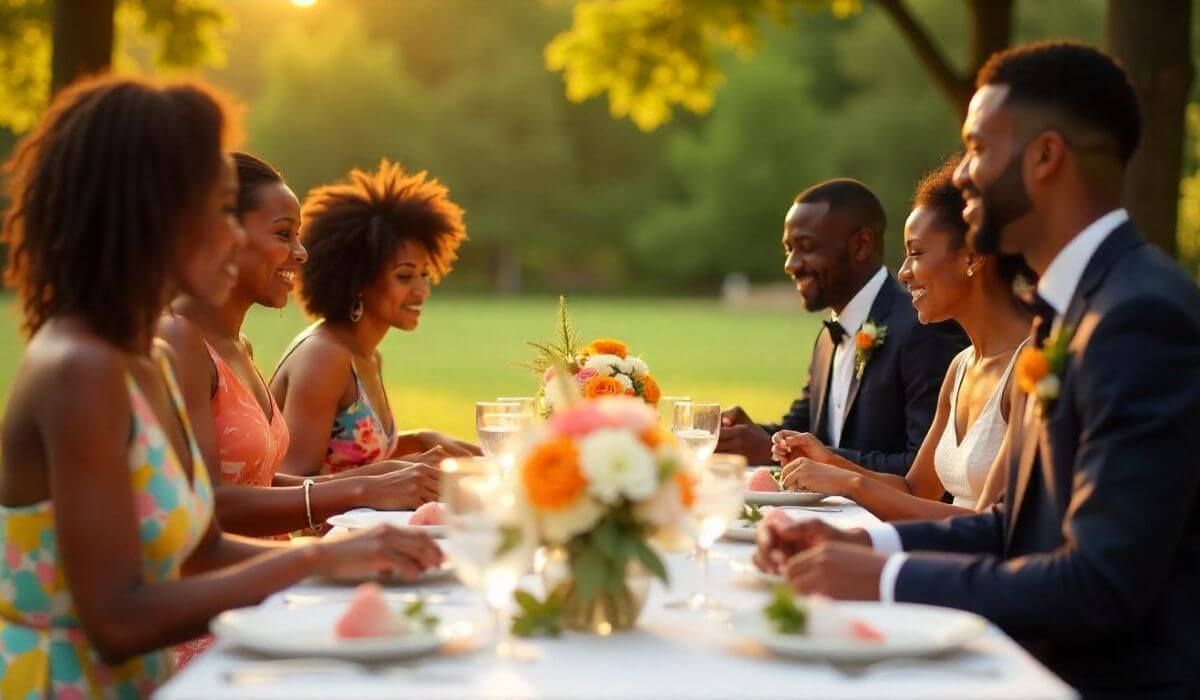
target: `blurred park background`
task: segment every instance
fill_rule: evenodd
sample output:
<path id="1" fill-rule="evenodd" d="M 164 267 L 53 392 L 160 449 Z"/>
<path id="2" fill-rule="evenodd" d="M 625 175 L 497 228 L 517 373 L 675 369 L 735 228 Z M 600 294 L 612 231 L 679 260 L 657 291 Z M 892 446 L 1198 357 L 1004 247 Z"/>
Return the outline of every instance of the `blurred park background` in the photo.
<path id="1" fill-rule="evenodd" d="M 879 194 L 888 211 L 887 254 L 893 270 L 901 258 L 901 228 L 914 182 L 956 149 L 960 119 L 974 70 L 991 50 L 1037 38 L 1074 38 L 1110 47 L 1131 69 L 1146 107 L 1148 140 L 1131 176 L 1130 205 L 1149 236 L 1194 272 L 1200 268 L 1200 99 L 1192 77 L 1198 19 L 1189 0 L 143 0 L 0 0 L 0 157 L 36 121 L 54 86 L 109 63 L 120 72 L 203 76 L 236 97 L 245 108 L 243 147 L 279 166 L 297 194 L 387 157 L 438 176 L 466 210 L 470 238 L 454 273 L 434 292 L 417 333 L 394 333 L 384 342 L 385 375 L 398 421 L 473 435 L 472 401 L 534 392 L 535 379 L 513 365 L 531 357 L 522 341 L 551 335 L 557 294 L 568 293 L 581 335 L 623 337 L 650 365 L 668 393 L 744 406 L 761 419 L 777 419 L 800 388 L 819 318 L 803 313 L 781 271 L 780 224 L 793 196 L 809 184 L 837 175 L 862 179 Z M 246 330 L 268 376 L 285 343 L 307 322 L 293 306 L 282 313 L 256 309 Z M 0 401 L 17 370 L 21 343 L 14 297 L 0 295 Z"/>

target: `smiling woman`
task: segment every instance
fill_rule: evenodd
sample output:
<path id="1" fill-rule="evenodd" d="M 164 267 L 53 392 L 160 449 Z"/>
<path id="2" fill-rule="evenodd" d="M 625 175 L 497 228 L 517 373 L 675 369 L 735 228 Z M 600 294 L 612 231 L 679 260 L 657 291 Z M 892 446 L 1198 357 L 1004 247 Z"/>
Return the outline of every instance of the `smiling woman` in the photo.
<path id="1" fill-rule="evenodd" d="M 466 236 L 461 211 L 443 185 L 423 172 L 411 174 L 385 159 L 375 172 L 352 171 L 347 182 L 317 188 L 310 193 L 303 208 L 303 241 L 311 256 L 301 271 L 299 295 L 306 310 L 320 321 L 295 339 L 281 361 L 271 386 L 294 437 L 283 469 L 295 475 L 330 474 L 436 448 L 435 456 L 478 454 L 475 447 L 427 430 L 400 435 L 382 381 L 378 345 L 391 328 L 415 331 L 432 285 L 448 273 Z M 435 499 L 438 484 L 432 479 L 417 491 Z"/>

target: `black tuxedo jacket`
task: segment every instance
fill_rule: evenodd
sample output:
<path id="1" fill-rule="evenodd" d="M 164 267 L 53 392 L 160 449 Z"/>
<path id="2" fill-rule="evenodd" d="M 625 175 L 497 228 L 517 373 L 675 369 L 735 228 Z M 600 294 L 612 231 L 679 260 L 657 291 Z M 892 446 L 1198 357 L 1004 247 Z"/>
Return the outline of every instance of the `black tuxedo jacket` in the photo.
<path id="1" fill-rule="evenodd" d="M 1060 323 L 1074 330 L 1058 399 L 1041 410 L 1014 388 L 1008 450 L 1009 478 L 1005 502 L 982 514 L 897 525 L 905 550 L 935 550 L 939 553 L 914 553 L 899 571 L 895 599 L 956 607 L 981 613 L 1021 641 L 1044 663 L 1087 696 L 1200 697 L 1200 291 L 1173 261 L 1144 242 L 1129 223 L 1115 230 L 1095 252 Z"/>
<path id="2" fill-rule="evenodd" d="M 931 425 L 936 410 L 939 392 L 950 362 L 969 342 L 958 324 L 952 322 L 923 326 L 918 320 L 909 295 L 890 275 L 871 305 L 869 319 L 888 328 L 884 343 L 874 350 L 865 366 L 862 378 L 851 383 L 838 453 L 853 462 L 874 471 L 905 475 Z M 779 424 L 760 425 L 769 434 L 781 429 L 811 432 L 828 445 L 831 440 L 828 429 L 827 404 L 832 375 L 834 344 L 829 331 L 823 328 L 815 341 L 806 387 Z M 851 335 L 859 329 L 846 329 Z"/>

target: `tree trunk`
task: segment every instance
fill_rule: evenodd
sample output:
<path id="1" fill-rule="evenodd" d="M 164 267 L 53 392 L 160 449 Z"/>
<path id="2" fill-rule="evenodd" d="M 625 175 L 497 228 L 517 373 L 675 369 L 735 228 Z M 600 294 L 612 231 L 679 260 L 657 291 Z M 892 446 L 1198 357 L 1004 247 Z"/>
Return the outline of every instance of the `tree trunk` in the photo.
<path id="1" fill-rule="evenodd" d="M 974 92 L 974 79 L 979 70 L 994 53 L 1009 47 L 1011 41 L 1014 16 L 1014 0 L 969 0 L 969 73 L 967 77 L 970 92 Z"/>
<path id="2" fill-rule="evenodd" d="M 1139 99 L 1143 122 L 1141 145 L 1127 169 L 1124 193 L 1126 206 L 1147 238 L 1173 256 L 1178 253 L 1176 233 L 1185 128 L 1185 112 L 1193 76 L 1190 40 L 1192 0 L 1109 0 L 1105 28 L 1105 39 L 1108 50 L 1121 62 L 1129 74 Z"/>
<path id="3" fill-rule="evenodd" d="M 53 95 L 78 78 L 107 70 L 111 63 L 114 40 L 114 20 L 115 0 L 53 0 L 52 60 L 51 91 Z"/>
<path id="4" fill-rule="evenodd" d="M 932 37 L 920 23 L 904 0 L 877 0 L 877 4 L 891 19 L 934 83 L 950 103 L 960 119 L 965 118 L 968 105 L 974 90 L 974 76 L 990 55 L 1008 46 L 1011 40 L 1015 0 L 970 0 L 968 14 L 969 29 L 968 66 L 965 72 L 953 66 L 941 48 L 935 44 Z"/>

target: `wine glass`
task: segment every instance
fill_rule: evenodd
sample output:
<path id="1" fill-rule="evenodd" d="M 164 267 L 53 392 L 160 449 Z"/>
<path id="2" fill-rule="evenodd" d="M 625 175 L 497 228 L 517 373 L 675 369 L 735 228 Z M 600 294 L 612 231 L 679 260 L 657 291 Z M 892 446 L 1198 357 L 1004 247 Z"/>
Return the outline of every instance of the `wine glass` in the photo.
<path id="1" fill-rule="evenodd" d="M 530 416 L 531 421 L 536 418 L 536 400 L 532 397 L 500 397 L 495 400 L 500 403 L 515 403 L 519 404 L 521 408 L 521 412 Z"/>
<path id="2" fill-rule="evenodd" d="M 660 426 L 666 428 L 673 421 L 674 415 L 674 407 L 678 402 L 691 402 L 691 397 L 687 396 L 661 396 L 657 405 Z"/>
<path id="3" fill-rule="evenodd" d="M 534 413 L 524 411 L 522 405 L 516 402 L 477 402 L 476 407 L 476 425 L 481 448 L 485 456 L 497 458 L 506 469 L 511 469 L 522 431 L 534 424 Z"/>
<path id="4" fill-rule="evenodd" d="M 718 442 L 720 427 L 721 408 L 719 404 L 709 403 L 697 403 L 689 401 L 680 401 L 674 404 L 673 431 L 680 442 L 691 454 L 693 463 L 698 465 L 706 460 L 714 451 Z"/>
<path id="5" fill-rule="evenodd" d="M 701 589 L 684 599 L 668 603 L 668 607 L 711 611 L 722 610 L 723 606 L 710 595 L 708 571 L 709 550 L 738 516 L 743 504 L 743 483 L 747 463 L 745 457 L 729 454 L 711 455 L 705 462 L 693 466 L 693 471 L 690 476 L 694 479 L 695 500 L 688 514 L 687 527 L 694 540 L 701 573 Z"/>
<path id="6" fill-rule="evenodd" d="M 441 466 L 441 496 L 446 510 L 446 536 L 442 543 L 442 548 L 463 584 L 482 595 L 491 615 L 496 655 L 507 658 L 520 658 L 523 650 L 511 643 L 505 613 L 521 576 L 529 570 L 535 547 L 532 524 L 519 508 L 515 491 L 506 480 L 505 471 L 497 460 L 485 457 L 446 459 Z"/>

